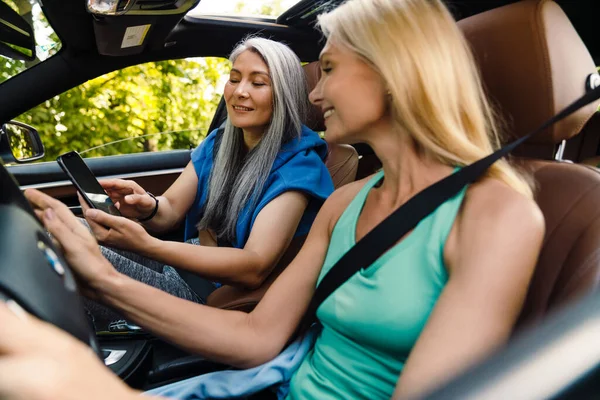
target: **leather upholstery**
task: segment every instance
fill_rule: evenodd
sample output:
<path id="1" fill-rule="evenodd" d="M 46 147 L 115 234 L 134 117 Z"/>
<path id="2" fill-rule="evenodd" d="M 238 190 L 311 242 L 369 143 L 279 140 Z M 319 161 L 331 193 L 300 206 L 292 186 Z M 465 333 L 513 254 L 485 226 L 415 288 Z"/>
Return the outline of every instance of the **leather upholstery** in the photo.
<path id="1" fill-rule="evenodd" d="M 530 161 L 527 166 L 533 170 L 538 186 L 536 200 L 545 217 L 546 231 L 544 242 L 520 319 L 520 325 L 539 321 L 550 310 L 597 288 L 600 276 L 600 175 L 595 169 L 577 164 L 542 161 Z"/>
<path id="2" fill-rule="evenodd" d="M 329 144 L 329 154 L 326 163 L 336 189 L 346 184 L 355 180 L 358 167 L 358 154 L 354 147 L 347 145 Z M 317 132 L 323 132 L 325 129 L 323 114 L 319 107 L 311 105 L 309 115 L 305 124 L 311 129 Z M 321 70 L 318 62 L 314 61 L 303 66 L 304 71 L 306 75 L 309 91 L 313 90 L 321 76 Z"/>
<path id="3" fill-rule="evenodd" d="M 252 311 L 264 295 L 272 283 L 294 258 L 301 248 L 307 236 L 301 236 L 293 239 L 288 248 L 272 272 L 259 288 L 253 290 L 236 287 L 229 285 L 224 285 L 213 292 L 207 299 L 207 305 L 218 308 L 248 312 Z"/>
<path id="4" fill-rule="evenodd" d="M 581 133 L 569 141 L 567 143 L 564 156 L 564 159 L 573 160 L 573 161 L 595 166 L 600 165 L 600 159 L 597 155 L 600 148 L 600 112 L 596 112 L 592 118 L 588 122 L 583 129 Z"/>
<path id="5" fill-rule="evenodd" d="M 303 245 L 306 236 L 294 238 L 274 270 L 258 289 L 251 290 L 225 285 L 214 291 L 207 299 L 207 304 L 214 307 L 250 312 L 262 298 L 272 283 L 294 258 Z M 358 166 L 358 153 L 352 146 L 330 144 L 326 164 L 336 189 L 355 180 Z M 321 110 L 313 106 L 306 125 L 315 131 L 325 131 Z M 320 76 L 320 69 L 317 61 L 304 66 L 310 91 L 316 84 Z"/>
<path id="6" fill-rule="evenodd" d="M 547 0 L 525 0 L 473 16 L 459 21 L 459 25 L 470 43 L 481 72 L 484 84 L 491 98 L 508 124 L 509 139 L 523 136 L 537 127 L 584 94 L 587 75 L 596 72 L 594 62 L 586 47 L 563 11 L 555 2 Z M 533 138 L 529 143 L 555 144 L 577 135 L 598 106 L 591 104 Z"/>
<path id="7" fill-rule="evenodd" d="M 334 186 L 336 189 L 355 180 L 357 174 L 358 162 L 359 161 L 357 151 L 351 145 L 329 145 L 329 150 L 328 157 L 326 161 L 326 165 L 332 178 Z"/>
<path id="8" fill-rule="evenodd" d="M 483 81 L 491 98 L 496 101 L 504 117 L 512 122 L 512 137 L 521 136 L 534 129 L 584 93 L 587 74 L 595 72 L 594 63 L 584 45 L 565 15 L 556 3 L 548 0 L 526 0 L 471 17 L 459 23 L 471 45 L 476 59 L 479 63 Z M 536 200 L 545 217 L 546 230 L 543 246 L 517 327 L 539 321 L 547 312 L 597 288 L 600 276 L 600 174 L 596 169 L 570 163 L 535 160 L 531 158 L 546 158 L 538 146 L 523 149 L 528 159 L 521 159 L 524 168 L 530 170 L 537 184 Z M 577 135 L 596 110 L 597 104 L 592 104 L 550 128 L 535 139 L 536 144 L 553 145 Z"/>
<path id="9" fill-rule="evenodd" d="M 321 132 L 325 131 L 325 127 L 324 123 L 323 114 L 320 108 L 314 105 L 311 105 L 307 122 L 306 123 L 307 126 L 317 132 Z M 313 90 L 319 80 L 321 76 L 321 71 L 319 63 L 315 61 L 307 64 L 303 66 L 303 67 L 307 80 L 309 91 Z"/>

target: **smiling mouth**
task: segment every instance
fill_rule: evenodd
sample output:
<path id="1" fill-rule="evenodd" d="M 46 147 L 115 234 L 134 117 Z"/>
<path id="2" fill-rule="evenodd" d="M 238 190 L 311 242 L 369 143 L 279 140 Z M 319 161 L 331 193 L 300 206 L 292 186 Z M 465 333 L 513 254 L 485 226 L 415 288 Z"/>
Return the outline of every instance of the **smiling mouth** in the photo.
<path id="1" fill-rule="evenodd" d="M 234 110 L 239 111 L 253 111 L 253 109 L 251 108 L 240 106 L 234 106 L 236 105 L 232 106 Z"/>
<path id="2" fill-rule="evenodd" d="M 335 113 L 335 110 L 332 108 L 331 108 L 324 111 L 323 116 L 324 119 L 326 119 L 330 116 Z"/>

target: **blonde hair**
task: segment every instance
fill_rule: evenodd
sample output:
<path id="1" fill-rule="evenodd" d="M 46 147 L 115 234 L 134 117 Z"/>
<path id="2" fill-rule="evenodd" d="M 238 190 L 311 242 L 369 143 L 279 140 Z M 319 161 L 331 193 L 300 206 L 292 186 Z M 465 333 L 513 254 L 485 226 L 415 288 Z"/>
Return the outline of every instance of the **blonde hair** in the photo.
<path id="1" fill-rule="evenodd" d="M 392 97 L 391 109 L 395 123 L 412 137 L 420 151 L 445 164 L 456 166 L 465 166 L 491 153 L 501 145 L 493 112 L 486 98 L 470 48 L 450 13 L 440 0 L 350 0 L 334 10 L 318 17 L 318 23 L 325 36 L 334 43 L 348 48 L 366 61 L 381 75 Z M 533 197 L 532 188 L 527 178 L 517 171 L 505 160 L 499 160 L 489 168 L 487 175 L 499 179 L 526 196 Z"/>

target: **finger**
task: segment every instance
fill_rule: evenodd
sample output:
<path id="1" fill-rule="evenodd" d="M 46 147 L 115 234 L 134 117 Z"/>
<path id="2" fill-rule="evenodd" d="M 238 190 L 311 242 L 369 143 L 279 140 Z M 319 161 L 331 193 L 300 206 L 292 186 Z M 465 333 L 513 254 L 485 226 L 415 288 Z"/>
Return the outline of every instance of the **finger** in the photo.
<path id="1" fill-rule="evenodd" d="M 82 224 L 73 216 L 76 225 L 70 226 L 63 221 L 53 209 L 49 208 L 43 214 L 43 224 L 53 237 L 60 245 L 62 248 L 69 249 L 73 246 L 78 246 L 80 242 L 78 238 L 86 234 L 91 236 L 83 224 Z"/>
<path id="2" fill-rule="evenodd" d="M 128 194 L 137 193 L 146 193 L 136 182 L 128 180 L 118 179 L 104 179 L 100 181 L 103 188 L 107 190 L 111 191 L 123 196 Z"/>
<path id="3" fill-rule="evenodd" d="M 115 228 L 120 227 L 122 223 L 123 217 L 115 216 L 109 214 L 101 210 L 89 208 L 85 213 L 86 219 L 90 220 L 96 223 L 104 226 L 108 228 Z"/>
<path id="4" fill-rule="evenodd" d="M 85 214 L 85 218 L 89 226 L 91 231 L 98 241 L 102 242 L 103 241 L 108 237 L 110 228 L 108 229 L 102 225 L 96 222 L 90 218 L 86 215 Z"/>
<path id="5" fill-rule="evenodd" d="M 125 196 L 124 199 L 125 202 L 130 205 L 136 205 L 145 208 L 149 208 L 154 206 L 155 202 L 154 198 L 153 200 L 149 195 L 145 194 L 133 194 Z"/>
<path id="6" fill-rule="evenodd" d="M 116 191 L 126 189 L 131 189 L 127 182 L 127 181 L 120 179 L 100 179 L 99 182 L 104 189 L 107 190 L 114 190 Z"/>
<path id="7" fill-rule="evenodd" d="M 34 209 L 34 212 L 40 221 L 43 220 L 43 210 L 37 209 L 38 208 Z"/>
<path id="8" fill-rule="evenodd" d="M 77 232 L 81 232 L 81 224 L 65 204 L 35 189 L 27 189 L 25 192 L 26 197 L 41 210 L 44 210 L 44 214 L 42 217 L 42 221 L 47 228 L 46 222 L 53 217 L 56 216 L 67 226 L 73 231 Z M 50 214 L 46 215 L 46 213 L 49 209 L 53 210 Z M 62 242 L 60 238 L 57 239 Z"/>
<path id="9" fill-rule="evenodd" d="M 79 203 L 82 208 L 82 212 L 84 216 L 85 214 L 85 212 L 90 208 L 88 204 L 84 199 L 79 192 L 77 194 Z"/>
<path id="10" fill-rule="evenodd" d="M 87 211 L 92 209 L 85 201 L 82 196 L 78 195 L 80 204 L 82 208 L 82 212 L 85 219 L 89 226 L 89 228 L 97 239 L 101 241 L 108 235 L 108 230 L 103 226 L 86 217 Z"/>
<path id="11" fill-rule="evenodd" d="M 64 253 L 64 251 L 63 247 L 59 241 L 54 237 L 51 238 L 53 244 L 57 250 L 62 251 L 60 252 Z"/>
<path id="12" fill-rule="evenodd" d="M 34 207 L 44 210 L 50 207 L 57 207 L 61 202 L 49 196 L 42 192 L 35 189 L 28 189 L 24 191 L 24 195 Z"/>
<path id="13" fill-rule="evenodd" d="M 45 225 L 46 218 L 51 218 L 55 216 L 67 227 L 73 232 L 80 236 L 87 234 L 87 229 L 66 205 L 59 201 L 54 199 L 53 198 L 54 202 L 45 212 L 43 216 Z M 48 213 L 46 212 L 51 209 L 54 213 Z M 59 238 L 57 239 L 62 242 L 63 239 Z"/>

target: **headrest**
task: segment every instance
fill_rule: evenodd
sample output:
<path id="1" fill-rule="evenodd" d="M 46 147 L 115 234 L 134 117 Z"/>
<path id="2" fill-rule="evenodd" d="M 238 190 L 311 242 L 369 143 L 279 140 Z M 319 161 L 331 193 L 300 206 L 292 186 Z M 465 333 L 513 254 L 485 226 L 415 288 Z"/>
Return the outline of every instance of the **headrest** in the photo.
<path id="1" fill-rule="evenodd" d="M 309 114 L 306 122 L 305 121 L 306 126 L 314 131 L 319 132 L 325 131 L 325 128 L 323 116 L 321 109 L 317 106 L 311 105 L 309 110 Z M 306 75 L 308 86 L 309 93 L 314 89 L 318 82 L 321 76 L 321 70 L 319 64 L 320 63 L 316 61 L 307 64 L 303 66 L 304 71 Z"/>
<path id="2" fill-rule="evenodd" d="M 507 140 L 523 136 L 536 128 L 585 93 L 587 76 L 596 72 L 595 64 L 586 47 L 563 11 L 555 2 L 548 0 L 525 0 L 467 18 L 458 23 L 471 45 L 475 58 L 479 65 L 484 85 L 492 103 L 506 123 Z M 532 138 L 531 143 L 557 143 L 577 135 L 598 107 L 594 102 Z"/>

